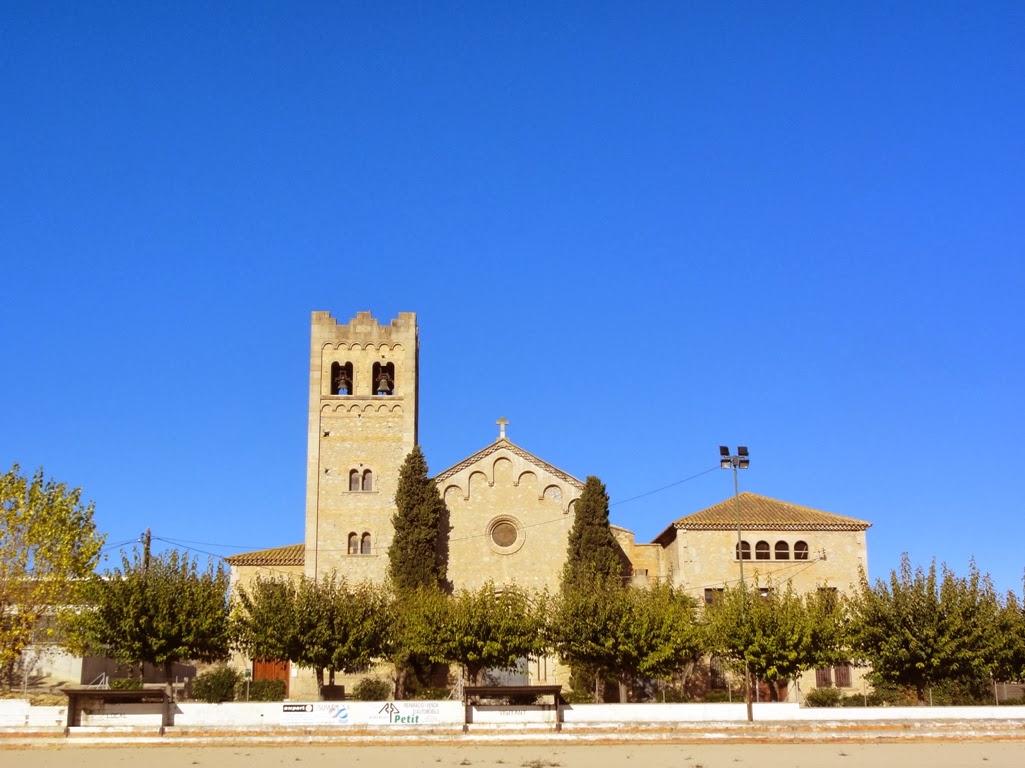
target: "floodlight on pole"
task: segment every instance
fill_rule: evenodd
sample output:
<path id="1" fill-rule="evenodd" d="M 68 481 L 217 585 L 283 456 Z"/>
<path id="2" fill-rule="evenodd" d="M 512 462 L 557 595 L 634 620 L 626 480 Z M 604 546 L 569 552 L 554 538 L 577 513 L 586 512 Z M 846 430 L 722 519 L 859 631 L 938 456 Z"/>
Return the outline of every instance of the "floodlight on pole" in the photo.
<path id="1" fill-rule="evenodd" d="M 746 613 L 745 607 L 747 598 L 744 577 L 744 558 L 745 553 L 743 547 L 741 505 L 739 493 L 738 469 L 748 469 L 750 463 L 748 446 L 738 446 L 736 454 L 732 454 L 727 446 L 720 445 L 720 469 L 733 469 L 737 526 L 737 556 L 740 572 L 740 585 L 744 602 L 742 604 L 742 620 Z M 753 720 L 749 664 L 745 656 L 745 699 L 748 722 Z"/>
<path id="2" fill-rule="evenodd" d="M 728 469 L 732 466 L 732 462 L 729 448 L 725 446 L 719 446 L 720 454 L 720 468 L 724 469 Z"/>

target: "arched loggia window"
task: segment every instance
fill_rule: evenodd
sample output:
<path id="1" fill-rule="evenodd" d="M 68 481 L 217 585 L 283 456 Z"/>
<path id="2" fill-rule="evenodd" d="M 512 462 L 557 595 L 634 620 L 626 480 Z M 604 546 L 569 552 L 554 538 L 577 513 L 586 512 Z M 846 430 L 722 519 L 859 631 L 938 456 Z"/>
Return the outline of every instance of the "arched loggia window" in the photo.
<path id="1" fill-rule="evenodd" d="M 785 541 L 777 541 L 775 545 L 775 560 L 789 560 L 790 558 L 789 544 Z"/>
<path id="2" fill-rule="evenodd" d="M 354 469 L 349 472 L 349 491 L 359 491 L 361 488 L 360 474 L 358 470 Z"/>
<path id="3" fill-rule="evenodd" d="M 361 539 L 360 550 L 360 554 L 365 555 L 371 555 L 371 537 L 369 533 L 364 533 Z"/>
<path id="4" fill-rule="evenodd" d="M 808 544 L 804 541 L 797 541 L 794 545 L 794 560 L 808 560 L 809 549 Z"/>
<path id="5" fill-rule="evenodd" d="M 766 541 L 759 541 L 756 543 L 755 554 L 755 559 L 760 560 L 770 560 L 770 544 Z"/>
<path id="6" fill-rule="evenodd" d="M 362 491 L 373 491 L 373 474 L 371 470 L 367 469 L 363 471 L 362 480 Z"/>
<path id="7" fill-rule="evenodd" d="M 750 543 L 748 542 L 744 541 L 739 543 L 736 548 L 736 556 L 738 560 L 742 559 L 747 560 L 751 559 Z"/>
<path id="8" fill-rule="evenodd" d="M 351 532 L 348 537 L 348 555 L 354 555 L 359 554 L 359 540 L 358 536 L 355 532 Z"/>

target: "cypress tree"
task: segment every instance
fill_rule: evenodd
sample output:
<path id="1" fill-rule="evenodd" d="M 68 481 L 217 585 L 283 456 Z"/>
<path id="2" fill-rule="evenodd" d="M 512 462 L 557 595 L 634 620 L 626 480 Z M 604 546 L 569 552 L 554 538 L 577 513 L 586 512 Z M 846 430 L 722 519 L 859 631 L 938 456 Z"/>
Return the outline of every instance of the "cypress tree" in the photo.
<path id="1" fill-rule="evenodd" d="M 609 520 L 609 499 L 604 485 L 596 476 L 588 476 L 581 496 L 575 504 L 574 522 L 569 535 L 567 557 L 563 573 L 563 589 L 577 587 L 592 588 L 597 580 L 609 580 L 622 582 L 624 566 L 620 549 L 611 530 Z"/>
<path id="2" fill-rule="evenodd" d="M 446 585 L 447 569 L 442 553 L 442 525 L 447 518 L 444 502 L 434 481 L 428 477 L 427 463 L 419 446 L 415 446 L 402 465 L 395 498 L 397 511 L 392 520 L 395 533 L 389 552 L 389 573 L 396 592 L 409 592 L 421 587 L 437 587 Z"/>

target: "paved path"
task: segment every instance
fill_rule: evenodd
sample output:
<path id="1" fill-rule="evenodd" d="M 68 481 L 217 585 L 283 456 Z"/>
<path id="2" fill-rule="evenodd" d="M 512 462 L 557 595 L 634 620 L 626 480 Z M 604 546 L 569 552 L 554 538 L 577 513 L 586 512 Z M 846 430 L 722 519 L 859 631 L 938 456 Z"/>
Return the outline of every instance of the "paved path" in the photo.
<path id="1" fill-rule="evenodd" d="M 477 744 L 398 746 L 306 744 L 274 747 L 242 745 L 232 747 L 155 746 L 88 747 L 61 740 L 42 748 L 0 749 L 0 763 L 25 768 L 124 768 L 142 763 L 148 768 L 282 768 L 337 768 L 342 765 L 352 768 L 556 768 L 814 768 L 837 766 L 844 768 L 1021 768 L 1025 751 L 1021 742 L 802 744 L 613 744 L 593 745 L 574 743 L 527 745 L 481 745 Z"/>

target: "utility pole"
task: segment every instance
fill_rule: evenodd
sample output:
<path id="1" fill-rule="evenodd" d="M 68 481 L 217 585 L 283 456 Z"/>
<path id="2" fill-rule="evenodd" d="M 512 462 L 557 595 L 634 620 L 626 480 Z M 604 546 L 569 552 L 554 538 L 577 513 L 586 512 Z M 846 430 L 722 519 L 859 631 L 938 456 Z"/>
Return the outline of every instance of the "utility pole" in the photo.
<path id="1" fill-rule="evenodd" d="M 149 528 L 147 528 L 142 537 L 143 551 L 143 573 L 147 575 L 150 561 L 151 543 L 151 532 Z"/>

